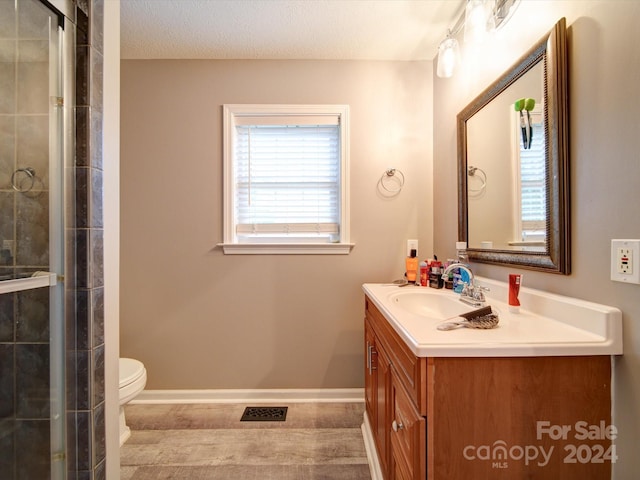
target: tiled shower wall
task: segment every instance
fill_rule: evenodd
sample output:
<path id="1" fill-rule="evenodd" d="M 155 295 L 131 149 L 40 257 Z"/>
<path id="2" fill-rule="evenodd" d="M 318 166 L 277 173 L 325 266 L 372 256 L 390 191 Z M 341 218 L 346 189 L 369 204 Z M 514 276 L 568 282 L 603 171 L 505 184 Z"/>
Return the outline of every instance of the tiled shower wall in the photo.
<path id="1" fill-rule="evenodd" d="M 104 0 L 77 0 L 76 84 L 76 148 L 75 163 L 72 168 L 75 179 L 75 196 L 69 204 L 68 245 L 67 251 L 75 251 L 75 258 L 68 258 L 67 274 L 73 276 L 67 280 L 67 363 L 67 444 L 69 480 L 101 480 L 105 478 L 104 320 L 102 176 L 103 169 L 102 144 L 103 24 Z"/>

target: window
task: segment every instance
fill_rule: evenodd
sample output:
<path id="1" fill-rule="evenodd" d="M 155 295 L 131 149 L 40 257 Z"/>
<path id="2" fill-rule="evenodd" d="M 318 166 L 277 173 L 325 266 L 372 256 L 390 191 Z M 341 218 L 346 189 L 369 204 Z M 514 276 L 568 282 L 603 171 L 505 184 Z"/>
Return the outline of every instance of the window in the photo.
<path id="1" fill-rule="evenodd" d="M 295 253 L 313 254 L 326 253 L 346 254 L 350 252 L 348 210 L 348 106 L 284 105 L 223 105 L 224 141 L 224 250 L 225 254 L 252 253 L 286 254 Z"/>
<path id="2" fill-rule="evenodd" d="M 517 185 L 517 202 L 518 206 L 516 223 L 517 227 L 516 237 L 522 242 L 531 244 L 544 243 L 546 236 L 546 225 L 547 211 L 545 146 L 544 135 L 545 135 L 542 112 L 538 109 L 531 112 L 532 134 L 532 142 L 530 148 L 524 149 L 520 140 L 520 128 L 519 119 L 516 120 L 517 141 L 516 170 L 519 174 Z"/>

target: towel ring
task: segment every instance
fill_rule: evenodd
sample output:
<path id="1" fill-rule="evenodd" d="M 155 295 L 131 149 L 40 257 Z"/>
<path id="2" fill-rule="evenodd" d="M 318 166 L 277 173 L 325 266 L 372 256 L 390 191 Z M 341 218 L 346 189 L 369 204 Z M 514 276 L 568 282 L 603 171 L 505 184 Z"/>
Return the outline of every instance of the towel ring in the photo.
<path id="1" fill-rule="evenodd" d="M 379 183 L 383 189 L 390 193 L 395 194 L 399 193 L 402 189 L 405 181 L 405 178 L 403 172 L 399 170 L 394 168 L 390 168 L 385 171 L 380 178 Z M 390 188 L 389 178 L 397 178 L 396 182 L 397 188 Z M 385 183 L 385 179 L 387 180 Z"/>
<path id="2" fill-rule="evenodd" d="M 481 184 L 479 188 L 475 189 L 468 188 L 469 193 L 479 194 L 483 192 L 486 188 L 487 179 L 486 174 L 483 170 L 477 167 L 472 166 L 468 166 L 468 176 L 473 177 L 477 175 L 480 180 Z"/>
<path id="3" fill-rule="evenodd" d="M 13 189 L 18 192 L 23 193 L 29 192 L 34 186 L 35 180 L 36 178 L 34 169 L 30 167 L 26 167 L 24 168 L 20 168 L 14 171 L 11 177 L 11 184 Z M 18 179 L 18 174 L 24 174 L 23 178 Z M 25 183 L 29 184 L 25 188 Z"/>

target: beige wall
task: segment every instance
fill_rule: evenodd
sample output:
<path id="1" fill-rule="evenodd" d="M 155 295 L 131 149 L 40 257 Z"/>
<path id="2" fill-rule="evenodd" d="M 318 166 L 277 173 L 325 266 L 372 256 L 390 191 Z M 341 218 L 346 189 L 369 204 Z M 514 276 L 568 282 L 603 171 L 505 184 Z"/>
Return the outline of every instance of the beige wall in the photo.
<path id="1" fill-rule="evenodd" d="M 140 359 L 148 367 L 148 389 L 283 388 L 350 388 L 363 386 L 363 282 L 386 282 L 402 276 L 407 238 L 419 238 L 421 257 L 432 256 L 432 62 L 232 61 L 164 61 L 123 61 L 121 69 L 121 282 L 120 313 L 121 355 Z M 350 255 L 256 255 L 224 255 L 215 245 L 222 240 L 222 110 L 223 103 L 334 103 L 351 105 L 351 232 L 355 247 Z M 376 183 L 389 166 L 402 170 L 407 180 L 401 195 L 387 200 L 377 194 Z M 453 191 L 446 201 L 455 202 Z"/>
<path id="2" fill-rule="evenodd" d="M 523 285 L 619 307 L 623 311 L 625 356 L 615 359 L 614 421 L 620 432 L 617 444 L 619 459 L 614 469 L 615 478 L 621 480 L 636 478 L 640 465 L 637 447 L 640 443 L 640 285 L 621 284 L 609 280 L 610 239 L 615 238 L 640 238 L 640 217 L 637 212 L 640 169 L 637 141 L 640 129 L 637 112 L 632 107 L 640 79 L 639 32 L 636 22 L 640 15 L 640 2 L 632 1 L 522 1 L 509 25 L 502 32 L 503 42 L 485 46 L 478 56 L 487 62 L 482 68 L 467 61 L 463 73 L 451 79 L 434 79 L 434 177 L 440 180 L 433 191 L 436 197 L 457 187 L 456 170 L 455 115 L 491 81 L 498 76 L 563 16 L 567 17 L 569 48 L 571 184 L 572 220 L 572 274 L 568 277 L 526 271 Z M 436 250 L 451 253 L 457 236 L 456 205 L 451 203 L 439 205 L 435 212 L 434 242 Z M 501 280 L 516 269 L 477 264 L 473 266 L 478 274 Z"/>

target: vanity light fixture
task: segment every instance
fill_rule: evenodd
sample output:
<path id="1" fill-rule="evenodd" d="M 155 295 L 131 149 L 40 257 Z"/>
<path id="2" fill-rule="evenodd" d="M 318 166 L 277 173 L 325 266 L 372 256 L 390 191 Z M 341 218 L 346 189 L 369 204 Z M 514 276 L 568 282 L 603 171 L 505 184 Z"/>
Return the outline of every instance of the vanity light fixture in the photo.
<path id="1" fill-rule="evenodd" d="M 452 28 L 448 30 L 446 38 L 439 45 L 438 52 L 437 75 L 441 78 L 448 78 L 452 76 L 459 61 L 459 46 L 456 37 L 464 27 L 464 38 L 465 42 L 481 43 L 487 35 L 505 25 L 513 14 L 520 0 L 467 0 L 465 8 Z"/>

